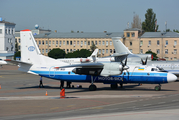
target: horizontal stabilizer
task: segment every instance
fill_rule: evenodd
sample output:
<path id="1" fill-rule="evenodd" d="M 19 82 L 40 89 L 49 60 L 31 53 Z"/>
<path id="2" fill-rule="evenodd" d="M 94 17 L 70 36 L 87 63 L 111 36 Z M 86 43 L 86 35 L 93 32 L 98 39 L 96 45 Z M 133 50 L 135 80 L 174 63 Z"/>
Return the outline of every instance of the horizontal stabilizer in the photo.
<path id="1" fill-rule="evenodd" d="M 7 59 L 3 61 L 6 61 L 11 64 L 18 65 L 19 65 L 20 62 L 22 64 L 33 65 L 30 63 L 19 61 L 9 59 Z"/>

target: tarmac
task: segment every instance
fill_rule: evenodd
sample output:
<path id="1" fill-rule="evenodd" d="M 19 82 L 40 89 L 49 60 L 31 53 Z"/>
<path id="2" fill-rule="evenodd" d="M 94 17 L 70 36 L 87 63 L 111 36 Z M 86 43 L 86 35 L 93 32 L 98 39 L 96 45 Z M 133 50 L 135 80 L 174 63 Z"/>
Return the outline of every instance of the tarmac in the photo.
<path id="1" fill-rule="evenodd" d="M 65 88 L 65 98 L 60 98 L 60 83 L 59 81 L 46 78 L 43 79 L 44 88 L 39 88 L 39 83 L 40 77 L 36 75 L 33 75 L 18 71 L 18 66 L 3 65 L 3 68 L 0 68 L 0 83 L 1 87 L 0 92 L 0 119 L 7 119 L 5 120 L 16 119 L 20 120 L 23 119 L 27 119 L 31 120 L 36 119 L 53 119 L 51 120 L 60 119 L 70 120 L 87 119 L 91 120 L 100 119 L 134 119 L 162 119 L 178 119 L 179 115 L 179 81 L 167 84 L 162 84 L 162 91 L 155 91 L 154 88 L 157 85 L 148 84 L 144 84 L 140 86 L 136 84 L 126 84 L 123 88 L 119 88 L 115 90 L 111 90 L 110 85 L 99 83 L 94 83 L 97 87 L 97 91 L 89 91 L 88 88 L 91 83 L 72 83 L 76 88 Z M 82 85 L 82 88 L 77 88 L 78 85 Z M 48 95 L 45 95 L 47 91 Z"/>

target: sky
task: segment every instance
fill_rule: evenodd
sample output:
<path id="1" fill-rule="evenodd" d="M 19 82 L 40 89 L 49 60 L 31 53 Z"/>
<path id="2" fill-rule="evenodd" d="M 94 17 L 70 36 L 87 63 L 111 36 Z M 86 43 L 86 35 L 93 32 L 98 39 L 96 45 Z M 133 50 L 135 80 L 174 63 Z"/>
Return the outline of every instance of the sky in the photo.
<path id="1" fill-rule="evenodd" d="M 128 21 L 131 28 L 131 22 L 133 21 L 133 17 L 136 13 L 138 15 L 142 22 L 145 21 L 145 16 L 147 9 L 152 8 L 154 13 L 156 14 L 157 23 L 159 26 L 158 30 L 162 31 L 166 29 L 165 23 L 167 20 L 167 29 L 173 30 L 174 29 L 179 29 L 179 0 L 0 0 L 0 16 L 3 20 L 15 23 L 16 25 L 16 30 L 31 29 L 35 29 L 35 25 L 38 24 L 40 28 L 53 30 L 51 31 L 57 30 L 57 32 L 71 32 L 71 30 L 75 31 L 92 32 L 101 32 L 105 31 L 112 32 L 122 32 L 129 27 L 127 25 Z"/>

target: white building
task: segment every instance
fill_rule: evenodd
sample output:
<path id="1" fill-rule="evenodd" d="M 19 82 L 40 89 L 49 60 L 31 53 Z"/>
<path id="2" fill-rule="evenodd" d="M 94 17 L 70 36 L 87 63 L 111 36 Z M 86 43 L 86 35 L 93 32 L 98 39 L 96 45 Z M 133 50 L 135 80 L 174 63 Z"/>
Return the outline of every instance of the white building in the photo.
<path id="1" fill-rule="evenodd" d="M 0 59 L 12 59 L 14 55 L 15 49 L 15 25 L 17 24 L 13 23 L 12 23 L 2 20 L 2 18 L 0 18 Z"/>

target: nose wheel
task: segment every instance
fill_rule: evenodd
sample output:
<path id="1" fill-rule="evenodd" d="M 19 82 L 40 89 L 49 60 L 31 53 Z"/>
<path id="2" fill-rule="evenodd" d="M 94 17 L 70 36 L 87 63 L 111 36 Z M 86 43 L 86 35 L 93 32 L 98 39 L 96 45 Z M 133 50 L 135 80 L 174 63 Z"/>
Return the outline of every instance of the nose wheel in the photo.
<path id="1" fill-rule="evenodd" d="M 155 86 L 155 91 L 160 91 L 161 89 L 161 85 L 157 86 Z"/>
<path id="2" fill-rule="evenodd" d="M 93 81 L 93 76 L 91 76 L 91 85 L 89 87 L 90 92 L 91 91 L 95 91 L 97 89 L 96 85 L 93 84 L 94 80 Z"/>

